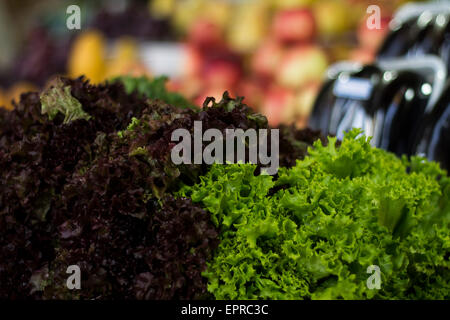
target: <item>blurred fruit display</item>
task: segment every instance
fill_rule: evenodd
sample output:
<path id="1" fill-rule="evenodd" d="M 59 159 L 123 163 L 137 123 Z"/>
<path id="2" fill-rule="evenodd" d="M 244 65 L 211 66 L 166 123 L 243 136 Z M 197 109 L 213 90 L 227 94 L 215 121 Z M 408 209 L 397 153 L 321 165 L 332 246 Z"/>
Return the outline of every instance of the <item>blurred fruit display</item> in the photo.
<path id="1" fill-rule="evenodd" d="M 271 125 L 282 123 L 290 124 L 294 123 L 300 127 L 305 125 L 326 69 L 330 63 L 343 59 L 351 59 L 368 64 L 373 61 L 379 46 L 385 35 L 391 15 L 399 3 L 398 1 L 379 1 L 381 16 L 380 30 L 370 30 L 366 20 L 371 16 L 365 11 L 371 3 L 367 1 L 337 0 L 314 1 L 308 0 L 214 1 L 186 0 L 172 2 L 174 24 L 179 32 L 186 34 L 187 48 L 183 71 L 176 89 L 199 103 L 207 96 L 212 95 L 219 100 L 223 90 L 227 90 L 233 95 L 245 96 L 248 104 L 266 114 Z M 160 0 L 151 1 L 153 8 L 160 7 L 165 16 L 171 16 Z M 218 7 L 211 6 L 214 2 Z"/>
<path id="2" fill-rule="evenodd" d="M 124 74 L 135 75 L 151 75 L 139 59 L 138 48 L 138 42 L 143 40 L 164 41 L 175 39 L 169 20 L 162 17 L 153 16 L 145 1 L 123 1 L 124 7 L 117 9 L 118 2 L 99 1 L 97 5 L 85 2 L 83 8 L 89 18 L 85 23 L 85 27 L 80 31 L 75 30 L 69 31 L 65 29 L 64 21 L 58 21 L 57 26 L 51 23 L 53 15 L 60 16 L 61 7 L 56 6 L 53 12 L 48 12 L 48 17 L 35 21 L 36 26 L 32 28 L 20 52 L 7 69 L 0 72 L 0 87 L 4 93 L 0 97 L 0 106 L 12 108 L 12 100 L 18 100 L 21 88 L 37 90 L 42 89 L 45 83 L 54 76 L 58 75 L 87 76 L 92 82 L 97 83 L 111 77 Z M 102 6 L 98 11 L 98 6 Z"/>
<path id="3" fill-rule="evenodd" d="M 178 91 L 200 105 L 208 95 L 219 99 L 226 90 L 233 96 L 246 96 L 246 102 L 254 108 L 267 113 L 269 122 L 274 125 L 278 123 L 295 124 L 301 127 L 306 124 L 313 102 L 329 64 L 339 60 L 350 59 L 364 63 L 372 62 L 385 35 L 392 14 L 403 1 L 377 1 L 381 16 L 380 29 L 375 30 L 368 28 L 367 20 L 370 16 L 366 9 L 373 3 L 367 0 L 244 0 L 240 1 L 216 0 L 151 0 L 147 1 L 123 1 L 123 9 L 108 2 L 100 2 L 102 7 L 90 14 L 91 18 L 86 28 L 67 39 L 62 50 L 56 50 L 44 40 L 38 44 L 43 48 L 36 57 L 30 53 L 32 68 L 21 68 L 30 72 L 53 61 L 56 67 L 34 72 L 36 76 L 20 75 L 13 81 L 26 80 L 39 87 L 54 74 L 67 74 L 73 77 L 85 74 L 94 84 L 118 75 L 160 75 L 161 71 L 171 70 L 168 85 L 170 90 Z M 166 42 L 182 42 L 184 46 L 156 51 L 171 58 L 156 60 L 154 54 L 150 56 L 145 48 L 158 46 Z M 164 63 L 172 65 L 164 68 L 158 67 Z M 173 63 L 179 56 L 181 61 Z M 12 82 L 3 87 L 8 88 Z"/>
<path id="4" fill-rule="evenodd" d="M 349 17 L 349 13 L 351 10 L 348 2 L 336 0 L 325 0 L 323 1 L 316 1 L 313 6 L 314 15 L 316 19 L 319 32 L 326 36 L 332 36 L 341 34 L 351 29 L 352 25 L 352 21 Z"/>
<path id="5" fill-rule="evenodd" d="M 100 30 L 109 39 L 126 36 L 130 36 L 140 40 L 174 40 L 173 30 L 168 20 L 163 17 L 154 15 L 143 2 L 134 1 L 130 1 L 124 6 L 123 10 L 117 10 L 117 4 L 113 0 L 108 6 L 108 2 L 104 8 L 103 8 L 95 15 L 90 24 L 90 28 Z"/>

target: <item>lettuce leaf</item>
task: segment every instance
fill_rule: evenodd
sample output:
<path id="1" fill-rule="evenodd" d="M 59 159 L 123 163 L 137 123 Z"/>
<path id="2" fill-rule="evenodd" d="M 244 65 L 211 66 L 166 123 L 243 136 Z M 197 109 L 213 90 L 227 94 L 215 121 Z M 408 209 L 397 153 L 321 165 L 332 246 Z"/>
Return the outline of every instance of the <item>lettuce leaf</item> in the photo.
<path id="1" fill-rule="evenodd" d="M 91 116 L 83 110 L 82 103 L 72 96 L 70 86 L 65 86 L 62 80 L 58 77 L 41 95 L 40 98 L 42 106 L 42 114 L 48 114 L 50 120 L 52 120 L 56 117 L 58 113 L 62 113 L 64 117 L 63 123 L 67 123 L 79 119 L 89 120 Z"/>
<path id="2" fill-rule="evenodd" d="M 153 79 L 150 79 L 144 76 L 140 77 L 125 76 L 121 76 L 113 79 L 113 83 L 118 81 L 123 83 L 125 88 L 126 92 L 130 94 L 136 92 L 141 96 L 143 96 L 155 100 L 157 99 L 163 101 L 168 104 L 181 108 L 197 109 L 196 106 L 181 95 L 177 93 L 167 91 L 165 84 L 168 81 L 167 77 L 157 77 Z"/>
<path id="3" fill-rule="evenodd" d="M 255 166 L 248 164 L 221 166 L 216 164 L 198 185 L 182 187 L 179 195 L 190 196 L 194 202 L 200 202 L 211 212 L 213 223 L 221 230 L 220 243 L 204 275 L 208 280 L 208 290 L 218 299 L 448 299 L 450 295 L 450 235 L 449 178 L 437 165 L 418 157 L 400 159 L 387 152 L 371 147 L 368 140 L 356 129 L 346 135 L 339 147 L 335 143 L 335 138 L 330 138 L 326 147 L 318 140 L 309 151 L 309 155 L 290 169 L 280 168 L 278 179 L 274 181 L 270 176 L 254 174 Z M 381 271 L 381 289 L 369 289 L 366 284 L 368 277 L 367 266 L 378 265 Z"/>

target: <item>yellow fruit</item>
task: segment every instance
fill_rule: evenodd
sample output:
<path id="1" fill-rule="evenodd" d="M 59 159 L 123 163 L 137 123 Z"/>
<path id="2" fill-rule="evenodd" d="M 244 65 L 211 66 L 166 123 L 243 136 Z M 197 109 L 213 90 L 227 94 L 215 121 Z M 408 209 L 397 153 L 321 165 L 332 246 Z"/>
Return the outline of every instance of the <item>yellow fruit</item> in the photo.
<path id="1" fill-rule="evenodd" d="M 207 19 L 212 22 L 213 22 L 223 30 L 226 26 L 230 19 L 232 12 L 232 6 L 230 3 L 223 0 L 216 1 L 210 1 L 205 3 L 205 7 L 202 16 L 203 19 Z"/>
<path id="2" fill-rule="evenodd" d="M 298 128 L 303 128 L 307 125 L 307 120 L 311 112 L 318 92 L 320 88 L 320 82 L 313 82 L 308 84 L 307 84 L 300 89 L 295 92 L 289 101 L 289 103 L 282 109 L 281 114 L 281 122 L 287 124 L 295 123 Z"/>
<path id="3" fill-rule="evenodd" d="M 233 18 L 230 24 L 227 36 L 231 48 L 239 52 L 246 53 L 255 50 L 261 43 L 267 34 L 268 18 L 268 7 L 256 2 L 254 3 L 247 3 L 239 6 L 233 16 Z"/>
<path id="4" fill-rule="evenodd" d="M 357 27 L 362 18 L 366 15 L 366 11 L 367 7 L 371 4 L 369 4 L 363 1 L 353 0 L 343 0 L 345 1 L 345 5 L 348 11 L 347 14 L 347 19 L 350 21 L 348 22 L 351 26 L 350 28 L 353 30 Z"/>
<path id="5" fill-rule="evenodd" d="M 137 76 L 145 75 L 150 76 L 150 73 L 146 67 L 141 63 L 137 61 L 119 61 L 115 60 L 108 64 L 107 70 L 105 74 L 105 78 L 107 79 L 122 75 L 126 75 Z"/>
<path id="6" fill-rule="evenodd" d="M 328 66 L 327 56 L 323 50 L 317 46 L 304 45 L 304 46 L 295 47 L 287 50 L 277 71 L 276 77 L 278 84 L 285 87 L 295 89 L 301 88 L 301 87 L 309 82 L 320 81 Z"/>
<path id="7" fill-rule="evenodd" d="M 332 61 L 337 61 L 344 60 L 348 59 L 351 49 L 347 44 L 335 44 L 329 48 L 329 53 L 332 58 Z"/>
<path id="8" fill-rule="evenodd" d="M 0 107 L 5 107 L 6 109 L 6 96 L 2 89 L 0 87 Z"/>
<path id="9" fill-rule="evenodd" d="M 312 111 L 314 104 L 316 98 L 320 88 L 320 82 L 313 82 L 303 87 L 300 91 L 296 96 L 296 115 L 303 117 L 309 117 Z"/>
<path id="10" fill-rule="evenodd" d="M 205 6 L 206 0 L 185 0 L 181 1 L 176 1 L 175 10 L 173 17 L 173 23 L 176 29 L 181 33 L 185 33 L 190 27 L 194 21 L 196 21 L 203 11 Z"/>
<path id="11" fill-rule="evenodd" d="M 83 32 L 75 41 L 70 52 L 68 63 L 68 70 L 69 76 L 74 77 L 85 75 L 91 82 L 96 83 L 100 82 L 104 79 L 105 67 L 105 41 L 102 35 L 96 31 Z"/>
<path id="12" fill-rule="evenodd" d="M 309 6 L 315 0 L 272 0 L 273 2 L 274 7 L 277 9 L 285 9 L 296 8 L 300 7 Z"/>
<path id="13" fill-rule="evenodd" d="M 11 101 L 15 100 L 13 101 L 19 102 L 21 94 L 27 92 L 35 91 L 39 90 L 32 84 L 27 82 L 18 82 L 9 89 L 8 94 L 5 94 L 4 98 L 5 100 L 4 107 L 7 109 L 12 110 L 13 108 Z M 1 103 L 0 103 L 1 106 L 3 104 Z"/>
<path id="14" fill-rule="evenodd" d="M 261 43 L 264 36 L 266 30 L 265 25 L 261 21 L 248 19 L 249 20 L 240 20 L 242 22 L 233 24 L 233 26 L 229 31 L 228 38 L 231 48 L 238 52 L 247 53 L 252 51 L 256 49 Z"/>
<path id="15" fill-rule="evenodd" d="M 126 37 L 124 37 L 119 39 L 116 43 L 114 50 L 114 58 L 120 60 L 134 60 L 134 61 L 138 59 L 138 47 L 136 43 L 133 39 Z"/>
<path id="16" fill-rule="evenodd" d="M 152 15 L 156 17 L 164 18 L 169 16 L 174 12 L 175 8 L 175 0 L 151 0 L 149 3 L 149 8 Z"/>
<path id="17" fill-rule="evenodd" d="M 318 27 L 320 34 L 331 36 L 343 33 L 351 28 L 352 20 L 349 16 L 350 9 L 347 2 L 336 0 L 323 0 L 315 2 L 313 8 L 314 14 Z"/>
<path id="18" fill-rule="evenodd" d="M 128 74 L 130 69 L 134 69 L 138 64 L 138 48 L 136 42 L 130 38 L 125 37 L 120 39 L 116 42 L 114 50 L 113 57 L 107 64 L 105 75 L 105 78 L 112 78 L 110 77 L 126 74 Z"/>

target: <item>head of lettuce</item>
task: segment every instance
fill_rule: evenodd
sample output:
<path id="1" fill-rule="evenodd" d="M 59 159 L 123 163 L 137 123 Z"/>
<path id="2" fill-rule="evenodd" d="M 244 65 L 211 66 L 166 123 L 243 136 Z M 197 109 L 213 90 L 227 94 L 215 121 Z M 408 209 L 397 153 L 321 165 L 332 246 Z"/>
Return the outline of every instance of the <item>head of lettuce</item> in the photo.
<path id="1" fill-rule="evenodd" d="M 334 137 L 325 147 L 319 140 L 308 150 L 310 155 L 290 169 L 280 168 L 278 178 L 254 174 L 255 166 L 250 164 L 225 166 L 215 165 L 198 185 L 183 188 L 181 194 L 192 197 L 194 202 L 201 202 L 212 214 L 213 221 L 220 229 L 220 244 L 204 274 L 208 279 L 208 290 L 219 299 L 448 299 L 450 295 L 449 255 L 450 251 L 450 179 L 438 165 L 417 157 L 399 159 L 393 154 L 371 147 L 368 139 L 355 129 L 346 135 L 338 148 Z M 373 270 L 379 270 L 377 287 L 370 285 Z"/>

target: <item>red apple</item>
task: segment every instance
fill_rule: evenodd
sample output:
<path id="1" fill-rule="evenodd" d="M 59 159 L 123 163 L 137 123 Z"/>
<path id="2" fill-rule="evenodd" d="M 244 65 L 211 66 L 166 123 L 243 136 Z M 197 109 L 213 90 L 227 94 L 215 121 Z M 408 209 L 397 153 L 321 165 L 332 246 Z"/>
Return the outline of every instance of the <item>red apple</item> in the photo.
<path id="1" fill-rule="evenodd" d="M 265 77 L 272 77 L 274 74 L 281 61 L 283 50 L 281 46 L 276 42 L 272 40 L 267 40 L 260 46 L 252 57 L 251 64 L 252 69 L 257 75 Z"/>
<path id="2" fill-rule="evenodd" d="M 205 85 L 204 82 L 201 77 L 197 76 L 193 77 L 184 77 L 180 79 L 181 87 L 179 91 L 182 95 L 191 100 L 198 96 L 201 91 L 204 90 Z"/>
<path id="3" fill-rule="evenodd" d="M 215 46 L 219 46 L 223 43 L 223 39 L 222 32 L 218 25 L 210 21 L 206 20 L 198 20 L 192 24 L 188 32 L 188 42 L 192 44 L 201 48 Z"/>
<path id="4" fill-rule="evenodd" d="M 309 45 L 303 45 L 291 48 L 287 51 L 277 72 L 277 81 L 280 85 L 296 89 L 309 82 L 321 80 L 325 71 L 326 71 L 328 64 L 327 57 L 323 49 L 317 46 Z"/>
<path id="5" fill-rule="evenodd" d="M 361 22 L 358 29 L 357 33 L 357 37 L 359 42 L 362 47 L 373 51 L 377 51 L 379 47 L 382 43 L 389 29 L 389 23 L 391 18 L 387 17 L 381 18 L 380 23 L 380 29 L 376 29 L 378 28 L 370 29 L 366 19 L 369 17 L 365 17 Z"/>
<path id="6" fill-rule="evenodd" d="M 180 79 L 171 79 L 173 78 L 166 80 L 165 86 L 167 91 L 172 92 L 181 93 L 182 91 L 183 84 Z"/>
<path id="7" fill-rule="evenodd" d="M 290 110 L 294 108 L 295 95 L 293 91 L 282 87 L 274 86 L 269 89 L 264 98 L 261 111 L 267 117 L 268 121 L 271 126 L 278 126 L 281 122 L 285 123 L 290 121 L 284 116 L 287 112 L 286 109 Z"/>
<path id="8" fill-rule="evenodd" d="M 203 72 L 202 72 L 204 80 L 208 87 L 213 87 L 232 88 L 237 84 L 241 77 L 241 69 L 239 64 L 234 61 L 225 59 L 220 59 L 207 62 L 203 67 Z"/>
<path id="9" fill-rule="evenodd" d="M 286 107 L 282 109 L 281 118 L 281 122 L 287 124 L 295 123 L 297 127 L 301 128 L 305 127 L 309 116 L 311 112 L 318 92 L 320 88 L 321 84 L 320 82 L 311 82 L 302 87 L 301 89 L 294 92 L 294 96 L 291 103 L 288 103 Z"/>
<path id="10" fill-rule="evenodd" d="M 310 42 L 314 37 L 316 29 L 314 16 L 309 9 L 301 8 L 291 9 L 280 11 L 274 17 L 272 29 L 275 38 L 282 42 Z"/>
<path id="11" fill-rule="evenodd" d="M 236 91 L 238 96 L 244 97 L 244 103 L 246 104 L 255 110 L 259 110 L 263 94 L 263 89 L 260 83 L 253 79 L 245 79 L 241 81 Z"/>

